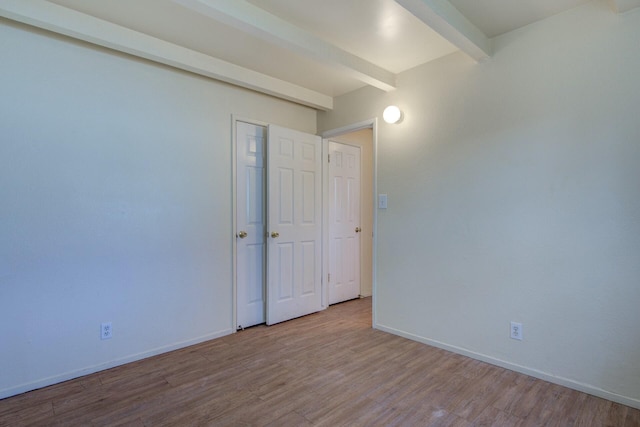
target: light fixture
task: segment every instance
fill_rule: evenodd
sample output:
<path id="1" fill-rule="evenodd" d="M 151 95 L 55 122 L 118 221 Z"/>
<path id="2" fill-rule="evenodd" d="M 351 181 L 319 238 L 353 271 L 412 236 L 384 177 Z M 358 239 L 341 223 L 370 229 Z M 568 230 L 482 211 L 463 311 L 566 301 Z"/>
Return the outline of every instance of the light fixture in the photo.
<path id="1" fill-rule="evenodd" d="M 386 123 L 392 124 L 399 123 L 403 117 L 403 113 L 396 105 L 392 105 L 385 108 L 383 112 L 383 118 Z"/>

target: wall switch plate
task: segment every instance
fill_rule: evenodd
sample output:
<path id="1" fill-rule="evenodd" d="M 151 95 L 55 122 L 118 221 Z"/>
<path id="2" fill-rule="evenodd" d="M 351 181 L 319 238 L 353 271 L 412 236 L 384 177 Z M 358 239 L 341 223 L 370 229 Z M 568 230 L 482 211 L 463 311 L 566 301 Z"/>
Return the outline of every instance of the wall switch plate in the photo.
<path id="1" fill-rule="evenodd" d="M 379 194 L 378 199 L 378 208 L 381 209 L 387 209 L 387 194 Z"/>
<path id="2" fill-rule="evenodd" d="M 101 339 L 103 340 L 112 338 L 112 323 L 110 322 L 106 322 L 101 324 Z"/>
<path id="3" fill-rule="evenodd" d="M 520 323 L 511 321 L 510 324 L 510 337 L 513 339 L 520 340 L 524 339 L 523 338 L 522 324 Z"/>

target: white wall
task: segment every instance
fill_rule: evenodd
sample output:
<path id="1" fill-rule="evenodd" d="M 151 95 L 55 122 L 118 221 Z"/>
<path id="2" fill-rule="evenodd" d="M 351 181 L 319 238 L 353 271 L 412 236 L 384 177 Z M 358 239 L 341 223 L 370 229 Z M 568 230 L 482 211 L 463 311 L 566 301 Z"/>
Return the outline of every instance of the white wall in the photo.
<path id="1" fill-rule="evenodd" d="M 373 130 L 370 128 L 363 129 L 338 136 L 329 138 L 332 141 L 340 142 L 360 147 L 361 149 L 361 227 L 363 231 L 360 237 L 361 251 L 361 262 L 360 277 L 361 281 L 360 296 L 367 297 L 372 295 L 373 247 L 373 211 L 374 207 L 373 200 L 373 161 Z"/>
<path id="2" fill-rule="evenodd" d="M 377 327 L 623 402 L 640 408 L 640 211 L 640 8 L 621 17 L 612 13 L 605 2 L 595 2 L 495 39 L 495 54 L 490 61 L 476 65 L 458 53 L 399 75 L 397 91 L 385 94 L 368 88 L 337 98 L 335 111 L 319 114 L 319 129 L 332 129 L 379 115 L 386 104 L 397 103 L 405 112 L 405 121 L 396 126 L 380 122 L 378 137 L 378 192 L 389 194 L 388 209 L 378 213 Z M 509 321 L 523 322 L 524 342 L 509 339 Z"/>
<path id="3" fill-rule="evenodd" d="M 232 332 L 231 223 L 231 113 L 312 133 L 316 132 L 316 114 L 313 110 L 22 26 L 0 19 L 0 275 L 0 398 L 148 355 Z M 113 339 L 100 341 L 99 324 L 105 321 L 113 321 Z"/>

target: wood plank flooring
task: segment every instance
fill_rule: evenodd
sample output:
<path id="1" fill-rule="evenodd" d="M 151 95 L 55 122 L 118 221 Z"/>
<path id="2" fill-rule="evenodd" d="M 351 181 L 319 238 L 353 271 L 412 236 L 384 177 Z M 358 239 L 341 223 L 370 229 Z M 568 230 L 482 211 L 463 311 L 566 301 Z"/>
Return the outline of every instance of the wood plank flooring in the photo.
<path id="1" fill-rule="evenodd" d="M 640 426 L 640 410 L 635 409 L 379 331 L 371 329 L 371 299 L 361 299 L 333 306 L 326 311 L 270 327 L 259 326 L 225 337 L 0 401 L 0 426 L 181 426 L 200 425 L 223 426 L 593 426 Z"/>

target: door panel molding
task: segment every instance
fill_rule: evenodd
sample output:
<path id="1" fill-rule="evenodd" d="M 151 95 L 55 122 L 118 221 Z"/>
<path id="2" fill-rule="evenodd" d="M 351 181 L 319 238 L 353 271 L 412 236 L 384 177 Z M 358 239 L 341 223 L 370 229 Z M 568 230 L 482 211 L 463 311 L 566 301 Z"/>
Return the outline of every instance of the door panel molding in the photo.
<path id="1" fill-rule="evenodd" d="M 360 182 L 361 178 L 361 147 L 329 140 L 329 149 L 331 159 L 329 166 L 329 224 L 328 228 L 329 238 L 329 266 L 328 289 L 329 304 L 333 304 L 356 298 L 361 294 L 360 281 L 361 256 L 360 252 L 361 208 Z"/>
<path id="2" fill-rule="evenodd" d="M 234 203 L 233 228 L 235 237 L 233 241 L 234 267 L 234 325 L 235 329 L 257 325 L 265 322 L 265 297 L 264 284 L 266 245 L 264 233 L 266 222 L 266 216 L 264 211 L 265 195 L 265 159 L 267 144 L 267 127 L 238 120 L 234 122 Z M 236 197 L 239 188 L 243 197 Z"/>
<path id="3" fill-rule="evenodd" d="M 267 246 L 267 324 L 273 324 L 322 310 L 322 254 L 320 249 L 322 244 L 322 200 L 321 137 L 269 124 L 268 131 L 269 149 L 267 155 L 267 206 L 267 231 L 269 235 Z"/>

